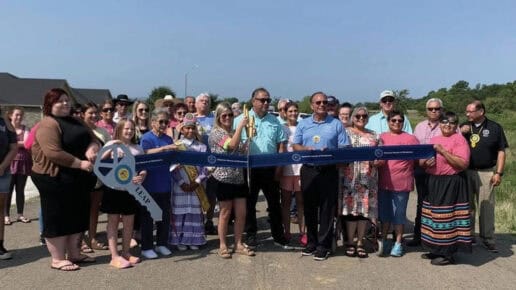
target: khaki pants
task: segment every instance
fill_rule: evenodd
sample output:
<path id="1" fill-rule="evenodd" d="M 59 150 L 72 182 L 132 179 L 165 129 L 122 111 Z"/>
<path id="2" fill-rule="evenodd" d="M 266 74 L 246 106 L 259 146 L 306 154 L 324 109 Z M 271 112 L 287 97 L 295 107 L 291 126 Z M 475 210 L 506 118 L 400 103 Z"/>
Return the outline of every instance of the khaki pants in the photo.
<path id="1" fill-rule="evenodd" d="M 495 195 L 492 184 L 490 182 L 494 169 L 478 170 L 467 170 L 466 172 L 469 195 L 470 199 L 471 213 L 471 224 L 472 232 L 475 232 L 476 211 L 479 213 L 479 234 L 485 243 L 494 243 L 495 219 L 494 213 L 495 203 Z"/>

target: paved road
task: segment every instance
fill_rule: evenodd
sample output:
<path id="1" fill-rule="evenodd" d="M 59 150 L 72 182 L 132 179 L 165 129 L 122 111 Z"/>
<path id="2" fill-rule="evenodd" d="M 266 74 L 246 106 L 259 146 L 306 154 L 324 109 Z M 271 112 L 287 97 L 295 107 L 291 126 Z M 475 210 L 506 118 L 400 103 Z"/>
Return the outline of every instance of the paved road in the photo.
<path id="1" fill-rule="evenodd" d="M 252 289 L 349 288 L 388 289 L 392 288 L 413 289 L 471 288 L 476 289 L 514 289 L 516 282 L 515 236 L 501 234 L 497 236 L 500 253 L 494 254 L 488 252 L 480 246 L 475 246 L 473 254 L 469 255 L 459 254 L 457 265 L 442 267 L 431 266 L 428 261 L 420 259 L 421 249 L 411 249 L 403 258 L 380 258 L 374 255 L 367 259 L 347 258 L 341 246 L 328 261 L 318 262 L 308 257 L 301 257 L 300 251 L 284 251 L 275 247 L 269 237 L 268 231 L 261 231 L 260 236 L 263 240 L 256 257 L 235 256 L 230 260 L 223 260 L 216 255 L 217 242 L 216 237 L 210 235 L 208 246 L 197 252 L 188 251 L 179 253 L 176 249 L 171 257 L 144 262 L 131 269 L 117 270 L 110 268 L 108 251 L 98 251 L 94 254 L 98 260 L 96 264 L 85 266 L 79 271 L 67 273 L 49 269 L 49 255 L 46 249 L 38 244 L 38 231 L 37 220 L 29 224 L 16 223 L 6 228 L 6 246 L 14 253 L 14 259 L 0 262 L 0 289 L 27 289 L 42 288 L 67 289 L 144 288 L 152 289 L 161 288 L 190 289 L 209 288 Z M 27 216 L 36 219 L 39 201 L 36 197 L 27 203 Z M 259 204 L 259 222 L 262 229 L 266 228 L 265 204 L 262 200 Z M 409 206 L 409 218 L 413 218 L 415 205 L 412 194 Z M 102 215 L 99 227 L 100 233 L 104 234 L 106 216 Z"/>

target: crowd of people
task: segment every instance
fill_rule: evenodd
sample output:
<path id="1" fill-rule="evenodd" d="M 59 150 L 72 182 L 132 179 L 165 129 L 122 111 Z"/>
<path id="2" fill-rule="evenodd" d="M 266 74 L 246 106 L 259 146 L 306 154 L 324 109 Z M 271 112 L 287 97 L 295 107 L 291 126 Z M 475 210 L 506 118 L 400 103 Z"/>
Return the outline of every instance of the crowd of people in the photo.
<path id="1" fill-rule="evenodd" d="M 402 257 L 407 246 L 422 246 L 428 251 L 421 256 L 436 266 L 455 263 L 455 253 L 460 250 L 470 253 L 474 238 L 475 213 L 479 211 L 480 238 L 488 251 L 497 252 L 494 236 L 494 189 L 502 181 L 507 143 L 502 127 L 486 116 L 486 109 L 481 101 L 472 101 L 466 108 L 466 121 L 460 124 L 458 114 L 446 110 L 440 99 L 429 99 L 426 103 L 426 118 L 413 130 L 406 114 L 396 109 L 396 95 L 391 91 L 383 91 L 379 98 L 380 111 L 372 116 L 366 107 L 354 107 L 322 92 L 316 92 L 310 96 L 311 115 L 300 119 L 298 103 L 282 99 L 278 103 L 279 116 L 268 112 L 272 100 L 266 88 L 257 88 L 251 94 L 249 111 L 239 103 L 219 103 L 212 113 L 209 94 L 181 99 L 168 95 L 152 104 L 155 109 L 150 113 L 150 104 L 121 95 L 100 104 L 89 103 L 75 106 L 66 91 L 59 89 L 48 90 L 43 99 L 43 118 L 31 130 L 23 125 L 23 108 L 12 107 L 0 121 L 0 207 L 5 220 L 0 225 L 0 260 L 13 257 L 4 247 L 4 226 L 11 225 L 10 208 L 12 192 L 16 190 L 17 222 L 26 223 L 32 221 L 24 215 L 24 189 L 29 174 L 40 194 L 41 205 L 40 220 L 41 243 L 46 245 L 51 257 L 51 268 L 64 271 L 77 271 L 82 263 L 96 262 L 95 257 L 85 254 L 108 249 L 111 255 L 111 266 L 120 269 L 131 267 L 145 259 L 171 255 L 173 251 L 197 250 L 206 244 L 206 235 L 219 235 L 218 256 L 227 259 L 235 255 L 255 256 L 259 244 L 256 208 L 259 192 L 265 196 L 271 236 L 276 246 L 284 250 L 293 250 L 297 244 L 303 247 L 301 254 L 319 261 L 326 260 L 332 252 L 332 245 L 342 236 L 346 257 L 367 258 L 370 252 L 363 243 L 369 228 L 375 228 L 379 256 Z M 349 147 L 432 144 L 436 157 L 422 160 L 380 160 L 321 165 L 309 163 L 251 169 L 195 166 L 181 164 L 165 165 L 135 172 L 131 182 L 143 185 L 162 211 L 161 221 L 154 220 L 147 209 L 123 188 L 111 188 L 104 185 L 92 173 L 95 160 L 120 157 L 123 151 L 98 153 L 101 148 L 113 144 L 124 144 L 132 155 L 174 151 L 187 151 L 253 155 L 312 150 L 328 150 Z M 413 240 L 403 241 L 409 192 L 417 189 L 417 211 Z M 107 213 L 107 245 L 97 237 L 98 216 Z M 290 228 L 293 213 L 300 229 L 295 240 Z M 234 227 L 234 244 L 226 242 L 230 224 Z M 118 226 L 122 222 L 122 250 L 118 251 Z M 213 220 L 217 206 L 219 210 L 217 227 Z M 141 257 L 131 248 L 140 245 Z"/>

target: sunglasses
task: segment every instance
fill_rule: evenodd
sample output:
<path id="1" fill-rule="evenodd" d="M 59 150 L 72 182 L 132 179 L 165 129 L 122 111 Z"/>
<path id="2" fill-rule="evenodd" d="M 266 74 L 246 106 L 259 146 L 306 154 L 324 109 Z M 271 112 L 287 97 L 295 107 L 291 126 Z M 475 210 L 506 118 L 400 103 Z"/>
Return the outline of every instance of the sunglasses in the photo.
<path id="1" fill-rule="evenodd" d="M 395 123 L 403 123 L 404 121 L 404 119 L 390 119 L 390 122 Z"/>
<path id="2" fill-rule="evenodd" d="M 138 112 L 149 112 L 149 109 L 138 109 Z"/>
<path id="3" fill-rule="evenodd" d="M 179 115 L 186 115 L 187 112 L 185 111 L 176 111 L 176 114 Z"/>
<path id="4" fill-rule="evenodd" d="M 323 104 L 324 105 L 328 105 L 328 101 L 326 100 L 322 100 L 324 101 L 315 101 L 314 104 L 319 105 Z"/>
<path id="5" fill-rule="evenodd" d="M 380 101 L 383 103 L 390 103 L 394 102 L 394 98 L 390 97 L 385 97 L 387 98 L 384 98 Z"/>
<path id="6" fill-rule="evenodd" d="M 120 102 L 116 104 L 123 107 L 125 107 L 129 106 L 129 104 L 124 102 Z"/>
<path id="7" fill-rule="evenodd" d="M 221 117 L 222 118 L 230 118 L 234 117 L 234 114 L 230 113 L 228 114 L 221 114 L 220 118 Z"/>
<path id="8" fill-rule="evenodd" d="M 104 108 L 103 107 L 102 112 L 106 113 L 108 112 L 112 112 L 115 110 L 112 108 Z"/>
<path id="9" fill-rule="evenodd" d="M 254 99 L 262 103 L 263 104 L 266 102 L 270 104 L 271 103 L 271 99 L 269 98 L 256 98 Z"/>
<path id="10" fill-rule="evenodd" d="M 368 115 L 366 114 L 356 114 L 355 117 L 357 120 L 360 119 L 367 119 L 368 117 Z"/>
<path id="11" fill-rule="evenodd" d="M 440 123 L 444 125 L 455 125 L 459 123 L 456 121 L 452 121 L 445 119 L 446 120 L 441 120 Z"/>
<path id="12" fill-rule="evenodd" d="M 169 120 L 158 120 L 157 122 L 161 125 L 168 125 L 169 124 Z"/>
<path id="13" fill-rule="evenodd" d="M 431 107 L 433 108 L 430 107 L 428 108 L 427 109 L 427 110 L 433 112 L 440 111 L 441 109 L 441 107 Z"/>

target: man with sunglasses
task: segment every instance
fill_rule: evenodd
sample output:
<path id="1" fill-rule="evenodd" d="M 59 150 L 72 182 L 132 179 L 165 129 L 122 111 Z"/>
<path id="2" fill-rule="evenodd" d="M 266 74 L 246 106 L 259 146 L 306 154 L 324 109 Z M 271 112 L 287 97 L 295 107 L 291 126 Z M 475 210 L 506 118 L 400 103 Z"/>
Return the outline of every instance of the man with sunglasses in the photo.
<path id="1" fill-rule="evenodd" d="M 279 114 L 277 118 L 281 125 L 285 125 L 287 122 L 287 117 L 285 109 L 286 104 L 290 102 L 290 100 L 288 99 L 281 99 L 278 103 L 277 105 L 278 113 Z"/>
<path id="2" fill-rule="evenodd" d="M 280 246 L 284 249 L 293 249 L 289 246 L 284 234 L 284 230 L 282 222 L 281 211 L 279 183 L 280 171 L 281 167 L 272 168 L 268 167 L 264 168 L 256 168 L 250 169 L 249 176 L 250 178 L 249 183 L 250 191 L 247 201 L 246 230 L 246 245 L 252 249 L 257 246 L 257 240 L 256 236 L 257 232 L 256 205 L 259 192 L 261 189 L 266 199 L 269 215 L 269 220 L 271 227 L 271 233 L 276 245 Z M 256 134 L 249 142 L 249 154 L 268 154 L 286 151 L 286 143 L 287 139 L 282 126 L 274 115 L 268 113 L 268 109 L 271 102 L 270 93 L 264 88 L 258 88 L 253 91 L 251 100 L 252 108 L 249 112 L 249 119 L 254 118 L 254 126 Z M 243 117 L 243 114 L 233 120 L 233 130 L 237 127 Z M 241 139 L 244 141 L 248 139 L 247 133 L 243 130 Z"/>
<path id="3" fill-rule="evenodd" d="M 325 165 L 304 164 L 301 169 L 301 188 L 304 201 L 304 212 L 307 229 L 308 243 L 301 255 L 308 256 L 313 255 L 315 260 L 320 261 L 326 260 L 332 247 L 334 228 L 333 221 L 337 210 L 338 172 L 335 164 Z M 313 112 L 312 116 L 299 121 L 294 137 L 293 146 L 294 151 L 335 149 L 342 147 L 349 146 L 349 139 L 340 120 L 327 114 L 328 97 L 322 92 L 316 92 L 310 98 L 311 107 Z"/>
<path id="4" fill-rule="evenodd" d="M 508 148 L 508 143 L 503 129 L 501 125 L 489 119 L 485 116 L 486 110 L 484 104 L 479 101 L 472 101 L 466 108 L 467 123 L 461 127 L 461 132 L 468 142 L 471 152 L 469 166 L 466 171 L 468 188 L 470 194 L 471 212 L 471 225 L 474 232 L 475 227 L 476 211 L 478 208 L 479 214 L 479 234 L 485 247 L 491 252 L 498 252 L 495 243 L 494 235 L 495 227 L 495 217 L 494 213 L 495 205 L 495 195 L 494 188 L 500 184 L 503 176 L 506 157 L 505 149 Z"/>
<path id="5" fill-rule="evenodd" d="M 414 132 L 414 135 L 421 144 L 430 144 L 430 139 L 436 136 L 441 136 L 441 131 L 439 125 L 440 118 L 444 109 L 442 100 L 438 98 L 431 98 L 426 103 L 426 110 L 427 118 L 416 125 Z M 423 168 L 417 166 L 414 173 L 417 192 L 417 207 L 416 216 L 414 224 L 414 233 L 413 240 L 407 243 L 407 246 L 419 246 L 421 243 L 421 213 L 423 200 L 429 192 L 425 181 L 428 175 Z"/>
<path id="6" fill-rule="evenodd" d="M 370 117 L 366 128 L 374 131 L 378 134 L 390 131 L 388 126 L 387 117 L 388 113 L 395 109 L 395 94 L 389 90 L 384 90 L 380 95 L 379 101 L 380 107 L 380 112 Z M 405 132 L 412 134 L 413 131 L 407 116 L 405 114 L 404 119 L 405 121 L 402 130 Z"/>
<path id="7" fill-rule="evenodd" d="M 132 117 L 128 110 L 131 105 L 132 105 L 134 101 L 130 100 L 127 95 L 123 94 L 119 94 L 114 101 L 116 112 L 114 113 L 113 120 L 117 124 L 119 120 L 123 118 L 131 119 Z"/>

